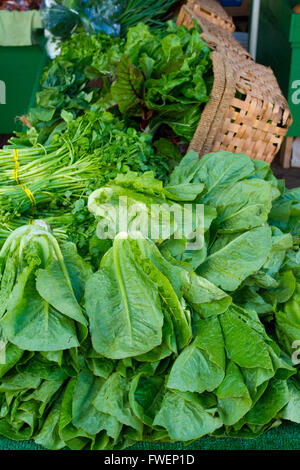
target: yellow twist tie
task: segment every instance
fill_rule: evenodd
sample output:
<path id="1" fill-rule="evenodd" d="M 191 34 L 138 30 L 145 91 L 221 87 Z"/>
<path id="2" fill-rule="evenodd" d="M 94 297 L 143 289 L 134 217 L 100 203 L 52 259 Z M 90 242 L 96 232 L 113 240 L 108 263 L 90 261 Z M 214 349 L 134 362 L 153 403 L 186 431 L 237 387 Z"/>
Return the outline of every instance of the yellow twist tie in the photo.
<path id="1" fill-rule="evenodd" d="M 19 154 L 18 149 L 14 149 L 14 160 L 15 164 L 14 171 L 14 178 L 16 182 L 22 189 L 25 192 L 29 199 L 32 205 L 33 209 L 33 214 L 37 213 L 36 212 L 36 202 L 34 197 L 32 193 L 25 185 L 20 183 L 18 173 L 20 167 L 19 158 Z"/>

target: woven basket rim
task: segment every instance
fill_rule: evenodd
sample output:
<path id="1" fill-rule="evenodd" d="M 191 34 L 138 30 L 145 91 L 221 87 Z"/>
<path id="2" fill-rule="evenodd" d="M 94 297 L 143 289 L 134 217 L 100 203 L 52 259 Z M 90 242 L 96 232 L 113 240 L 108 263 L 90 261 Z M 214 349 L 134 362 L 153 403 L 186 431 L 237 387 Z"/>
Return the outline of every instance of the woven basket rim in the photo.
<path id="1" fill-rule="evenodd" d="M 198 16 L 202 16 L 202 15 L 213 23 L 226 30 L 231 32 L 235 32 L 235 26 L 232 19 L 228 14 L 216 0 L 188 0 L 185 6 Z"/>

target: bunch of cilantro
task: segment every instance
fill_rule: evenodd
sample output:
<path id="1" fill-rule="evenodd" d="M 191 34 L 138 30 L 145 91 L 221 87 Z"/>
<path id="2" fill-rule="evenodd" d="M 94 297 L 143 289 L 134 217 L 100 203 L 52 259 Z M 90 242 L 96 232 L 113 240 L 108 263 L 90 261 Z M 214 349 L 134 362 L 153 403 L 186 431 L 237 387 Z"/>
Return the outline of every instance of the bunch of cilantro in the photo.
<path id="1" fill-rule="evenodd" d="M 28 117 L 30 124 L 37 129 L 39 142 L 43 144 L 50 141 L 53 133 L 59 132 L 64 126 L 61 116 L 62 111 L 72 112 L 74 117 L 80 115 L 99 99 L 101 90 L 105 89 L 115 77 L 116 67 L 122 54 L 124 41 L 119 38 L 113 38 L 103 33 L 87 35 L 84 31 L 78 31 L 72 35 L 71 39 L 61 43 L 60 53 L 46 68 L 41 79 L 41 90 L 37 95 L 37 105 L 30 110 Z M 103 77 L 100 83 L 92 79 Z"/>

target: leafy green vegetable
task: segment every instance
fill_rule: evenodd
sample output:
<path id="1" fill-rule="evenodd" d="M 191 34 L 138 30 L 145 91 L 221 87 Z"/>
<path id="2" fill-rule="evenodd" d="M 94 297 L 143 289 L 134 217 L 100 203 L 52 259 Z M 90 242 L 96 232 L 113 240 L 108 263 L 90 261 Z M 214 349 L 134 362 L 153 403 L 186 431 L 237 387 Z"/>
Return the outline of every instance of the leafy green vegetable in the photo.
<path id="1" fill-rule="evenodd" d="M 222 426 L 222 421 L 216 414 L 216 408 L 206 408 L 201 402 L 201 398 L 194 394 L 189 393 L 187 394 L 169 391 L 166 394 L 161 408 L 154 421 L 154 425 L 162 427 L 166 429 L 171 440 L 182 440 L 187 441 L 196 439 L 213 432 Z"/>
<path id="2" fill-rule="evenodd" d="M 75 295 L 70 277 L 63 256 L 55 238 L 42 225 L 34 224 L 17 229 L 7 240 L 0 253 L 1 295 L 5 300 L 2 310 L 0 326 L 4 338 L 15 345 L 24 350 L 37 351 L 57 351 L 79 346 L 80 342 L 80 336 L 84 337 L 87 333 L 86 328 L 87 322 Z M 79 337 L 76 329 L 76 323 L 79 327 Z M 81 294 L 79 291 L 78 296 L 80 301 Z M 72 261 L 77 264 L 76 258 Z"/>
<path id="3" fill-rule="evenodd" d="M 123 56 L 121 58 L 117 71 L 117 79 L 111 87 L 111 92 L 122 114 L 141 118 L 141 129 L 145 130 L 148 125 L 153 133 L 163 124 L 167 124 L 174 132 L 178 136 L 182 137 L 188 141 L 192 139 L 201 115 L 203 105 L 207 102 L 210 91 L 212 71 L 211 72 L 210 50 L 201 38 L 197 24 L 190 32 L 184 27 L 178 27 L 169 21 L 167 31 L 160 35 L 152 33 L 147 26 L 141 23 L 129 30 Z"/>
<path id="4" fill-rule="evenodd" d="M 41 79 L 41 91 L 37 93 L 37 106 L 30 110 L 28 117 L 30 124 L 38 130 L 38 141 L 42 144 L 47 143 L 54 133 L 59 133 L 65 129 L 66 125 L 62 117 L 62 113 L 68 113 L 72 118 L 80 115 L 94 103 L 98 101 L 102 93 L 105 94 L 109 88 L 109 80 L 115 76 L 116 68 L 123 50 L 124 42 L 119 38 L 113 38 L 103 33 L 93 34 L 87 34 L 83 30 L 74 33 L 70 39 L 61 43 L 60 53 L 46 68 Z"/>
<path id="5" fill-rule="evenodd" d="M 164 20 L 169 16 L 169 11 L 176 2 L 175 0 L 162 0 L 158 1 L 148 0 L 128 0 L 124 10 L 118 19 L 121 25 L 121 34 L 124 35 L 130 27 L 134 26 L 141 21 L 154 29 L 163 29 L 165 26 Z"/>
<path id="6" fill-rule="evenodd" d="M 117 359 L 139 355 L 149 351 L 160 344 L 162 339 L 163 314 L 158 293 L 158 289 L 140 267 L 140 258 L 131 249 L 129 241 L 116 237 L 112 250 L 106 254 L 101 263 L 100 270 L 87 282 L 86 297 L 86 309 L 90 320 L 92 341 L 95 349 L 107 357 Z M 138 277 L 140 282 L 135 283 Z"/>
<path id="7" fill-rule="evenodd" d="M 217 240 L 212 247 L 210 254 L 199 268 L 197 272 L 226 291 L 233 291 L 237 289 L 243 280 L 260 269 L 266 261 L 271 248 L 271 229 L 265 225 L 245 232 L 235 237 L 224 237 L 220 238 L 220 248 Z"/>
<path id="8" fill-rule="evenodd" d="M 189 151 L 164 184 L 151 172 L 125 171 L 102 182 L 89 196 L 88 206 L 94 229 L 117 222 L 110 239 L 99 240 L 93 233 L 91 243 L 96 261 L 96 271 L 77 253 L 75 245 L 66 241 L 58 243 L 47 226 L 40 221 L 16 229 L 3 244 L 0 257 L 0 434 L 13 439 L 31 439 L 49 449 L 124 449 L 141 440 L 170 442 L 178 440 L 190 442 L 205 435 L 254 438 L 280 424 L 285 419 L 299 423 L 299 370 L 293 354 L 300 338 L 300 266 L 299 247 L 294 218 L 289 226 L 273 222 L 277 201 L 285 197 L 284 188 L 273 178 L 268 166 L 241 155 L 222 152 L 198 159 L 197 154 Z M 155 205 L 163 205 L 172 227 L 166 237 L 141 232 L 136 213 L 131 214 L 128 226 L 122 228 L 120 215 L 111 215 L 119 207 L 120 197 L 126 197 L 129 209 L 137 205 L 142 215 L 149 216 Z M 172 207 L 181 212 L 188 202 L 192 216 L 197 204 L 204 204 L 203 220 L 194 217 L 193 230 L 201 228 L 205 245 L 195 250 L 189 248 L 187 231 L 183 230 L 180 239 Z M 179 46 L 177 40 L 170 38 L 163 45 L 176 51 Z M 157 229 L 163 225 L 155 210 Z M 134 52 L 138 36 L 131 41 Z M 143 61 L 144 66 L 151 67 L 151 62 Z"/>

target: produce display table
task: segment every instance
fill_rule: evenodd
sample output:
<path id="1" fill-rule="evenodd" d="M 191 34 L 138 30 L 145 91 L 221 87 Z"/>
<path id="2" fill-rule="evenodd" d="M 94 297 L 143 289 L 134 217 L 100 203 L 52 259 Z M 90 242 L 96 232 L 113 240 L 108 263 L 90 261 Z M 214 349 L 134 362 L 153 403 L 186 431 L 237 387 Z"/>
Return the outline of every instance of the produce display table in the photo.
<path id="1" fill-rule="evenodd" d="M 187 447 L 182 443 L 169 443 L 155 444 L 146 442 L 137 444 L 130 449 L 135 450 L 187 450 L 300 450 L 300 426 L 288 423 L 284 423 L 280 428 L 274 429 L 256 439 L 234 439 L 224 438 L 214 439 L 206 437 L 196 441 Z M 43 450 L 43 448 L 32 441 L 13 441 L 0 437 L 0 450 Z"/>

